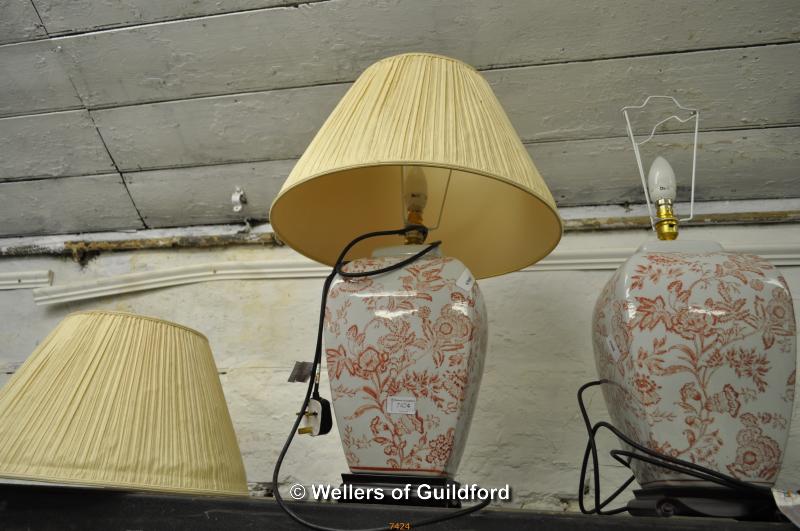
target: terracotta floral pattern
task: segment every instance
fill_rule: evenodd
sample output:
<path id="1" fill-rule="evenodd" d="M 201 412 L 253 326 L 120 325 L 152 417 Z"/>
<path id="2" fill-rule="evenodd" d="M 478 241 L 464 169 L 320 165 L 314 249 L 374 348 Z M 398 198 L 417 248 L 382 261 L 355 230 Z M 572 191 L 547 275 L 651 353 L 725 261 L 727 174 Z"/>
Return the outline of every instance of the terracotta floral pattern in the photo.
<path id="1" fill-rule="evenodd" d="M 671 252 L 637 252 L 607 283 L 595 307 L 593 339 L 599 375 L 614 383 L 603 388 L 611 419 L 629 436 L 654 449 L 746 480 L 771 484 L 776 479 L 788 434 L 794 390 L 796 343 L 795 319 L 787 283 L 769 263 L 757 256 L 717 252 L 699 254 Z M 688 478 L 634 461 L 634 471 L 640 484 Z"/>
<path id="2" fill-rule="evenodd" d="M 487 331 L 484 304 L 476 282 L 466 291 L 459 284 L 466 267 L 455 259 L 434 257 L 420 260 L 402 270 L 382 275 L 354 280 L 337 279 L 331 287 L 325 319 L 325 353 L 337 421 L 349 467 L 355 472 L 453 475 L 460 459 L 469 426 L 482 373 Z M 347 271 L 375 270 L 395 262 L 398 258 L 375 258 L 355 261 L 346 266 Z M 412 414 L 390 412 L 389 397 L 414 398 L 416 412 Z"/>

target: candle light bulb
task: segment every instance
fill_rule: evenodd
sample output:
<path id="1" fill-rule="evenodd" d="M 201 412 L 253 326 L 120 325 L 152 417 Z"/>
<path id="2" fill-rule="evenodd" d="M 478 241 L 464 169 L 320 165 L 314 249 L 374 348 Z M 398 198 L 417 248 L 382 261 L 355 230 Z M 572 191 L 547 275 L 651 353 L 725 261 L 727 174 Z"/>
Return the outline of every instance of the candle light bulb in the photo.
<path id="1" fill-rule="evenodd" d="M 425 174 L 420 166 L 409 166 L 403 173 L 403 199 L 406 212 L 417 212 L 421 214 L 424 210 L 427 203 L 428 194 L 427 191 L 427 182 Z"/>
<path id="2" fill-rule="evenodd" d="M 676 180 L 674 172 L 670 164 L 664 157 L 659 156 L 653 161 L 648 174 L 648 190 L 650 198 L 655 204 L 657 209 L 655 227 L 659 240 L 673 240 L 677 238 L 678 232 L 678 221 L 673 210 L 673 202 L 676 197 Z"/>
<path id="3" fill-rule="evenodd" d="M 650 198 L 653 202 L 657 202 L 662 199 L 667 199 L 674 202 L 676 195 L 676 181 L 675 174 L 670 164 L 664 157 L 658 156 L 653 162 L 650 168 L 647 181 Z"/>
<path id="4" fill-rule="evenodd" d="M 403 165 L 401 169 L 400 197 L 402 208 L 403 221 L 405 226 L 414 225 L 423 225 L 430 231 L 437 229 L 440 223 L 450 180 L 451 170 L 447 168 L 415 165 Z M 410 231 L 406 236 L 406 243 L 413 244 L 420 244 L 424 242 L 425 236 L 424 231 Z"/>
<path id="5" fill-rule="evenodd" d="M 428 195 L 426 174 L 420 166 L 405 166 L 402 171 L 402 191 L 406 225 L 423 225 L 423 213 L 427 204 Z M 415 230 L 406 234 L 406 244 L 421 244 L 424 240 L 423 234 Z"/>

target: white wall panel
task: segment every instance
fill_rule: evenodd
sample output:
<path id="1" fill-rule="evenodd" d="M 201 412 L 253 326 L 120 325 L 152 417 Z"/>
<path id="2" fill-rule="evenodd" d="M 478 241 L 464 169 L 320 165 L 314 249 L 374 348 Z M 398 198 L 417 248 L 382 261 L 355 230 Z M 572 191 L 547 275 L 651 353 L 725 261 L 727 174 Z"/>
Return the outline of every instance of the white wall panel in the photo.
<path id="1" fill-rule="evenodd" d="M 800 56 L 800 44 L 763 47 L 496 70 L 486 73 L 523 141 L 622 136 L 626 135 L 620 108 L 627 104 L 642 101 L 646 94 L 664 93 L 677 95 L 684 104 L 700 107 L 703 128 L 736 128 L 773 123 L 800 123 L 800 107 L 792 87 L 800 83 L 800 70 L 785 67 Z M 326 85 L 313 87 L 194 99 L 92 111 L 114 159 L 123 170 L 156 168 L 262 159 L 282 159 L 300 156 L 348 85 Z"/>
<path id="2" fill-rule="evenodd" d="M 67 111 L 61 112 L 0 119 L 0 181 L 37 177 L 70 176 L 109 172 L 115 169 L 87 111 Z"/>
<path id="3" fill-rule="evenodd" d="M 35 0 L 38 11 L 50 34 L 61 34 L 78 31 L 134 25 L 166 20 L 179 19 L 262 8 L 296 4 L 298 0 L 117 0 L 107 0 L 100 2 L 93 0 Z M 312 2 L 321 0 L 303 0 Z"/>
<path id="4" fill-rule="evenodd" d="M 184 225 L 240 222 L 246 219 L 266 219 L 271 203 L 294 164 L 294 160 L 231 164 L 125 173 L 125 177 L 134 200 L 149 227 L 171 227 Z M 703 201 L 760 198 L 800 197 L 800 127 L 746 131 L 725 131 L 704 133 L 698 155 L 696 200 Z M 632 149 L 627 137 L 528 144 L 527 149 L 561 207 L 576 205 L 642 203 L 644 198 Z M 673 165 L 679 182 L 679 200 L 688 200 L 691 164 L 690 133 L 677 133 L 663 136 L 660 142 L 651 144 L 643 154 L 646 165 L 657 154 L 667 155 Z M 249 199 L 242 212 L 234 213 L 231 208 L 230 197 L 236 186 L 243 186 Z M 752 175 L 760 176 L 756 182 Z"/>
<path id="5" fill-rule="evenodd" d="M 133 106 L 92 112 L 101 133 L 121 170 L 132 170 L 269 159 L 284 159 L 296 157 L 303 151 L 327 116 L 347 89 L 344 85 L 325 86 L 187 100 L 174 102 Z"/>
<path id="6" fill-rule="evenodd" d="M 7 236 L 83 232 L 95 230 L 99 227 L 122 229 L 135 229 L 143 227 L 119 174 L 110 174 L 19 182 L 0 183 L 0 235 Z"/>
<path id="7" fill-rule="evenodd" d="M 47 34 L 30 0 L 2 0 L 0 3 L 0 44 L 29 40 L 46 37 Z"/>
<path id="8" fill-rule="evenodd" d="M 263 162 L 150 171 L 124 174 L 131 195 L 148 227 L 172 227 L 176 226 L 239 222 L 249 219 L 267 219 L 271 204 L 295 161 L 283 161 Z M 247 201 L 240 212 L 233 212 L 231 198 L 236 187 L 241 187 L 245 193 Z"/>
<path id="9" fill-rule="evenodd" d="M 574 0 L 341 0 L 300 3 L 289 0 L 178 0 L 170 3 L 153 0 L 34 0 L 51 34 L 81 34 L 0 46 L 0 118 L 0 182 L 110 173 L 118 166 L 126 175 L 134 198 L 152 226 L 232 222 L 263 215 L 281 180 L 357 74 L 375 59 L 394 53 L 419 49 L 452 55 L 482 67 L 561 206 L 641 201 L 638 181 L 619 110 L 649 94 L 670 94 L 701 109 L 702 126 L 697 195 L 700 201 L 800 196 L 797 87 L 800 28 L 800 4 L 793 0 L 746 3 L 679 0 L 672 2 L 621 0 L 597 3 Z M 30 1 L 12 0 L 0 3 L 0 42 L 46 37 Z M 674 161 L 680 178 L 686 179 L 689 135 L 672 135 L 656 146 Z M 238 215 L 229 210 L 229 196 L 237 182 L 244 182 L 252 202 Z M 84 221 L 85 230 L 113 230 L 118 222 L 102 216 Z M 82 109 L 84 101 L 92 110 L 50 112 L 55 109 Z"/>
<path id="10" fill-rule="evenodd" d="M 48 40 L 36 41 L 0 46 L 0 116 L 21 115 L 36 112 L 80 108 L 82 103 L 61 63 L 61 54 L 54 43 Z"/>
<path id="11" fill-rule="evenodd" d="M 350 0 L 313 3 L 285 9 L 270 9 L 80 35 L 57 40 L 76 64 L 73 76 L 84 100 L 92 107 L 336 82 L 350 81 L 369 64 L 382 57 L 407 51 L 428 51 L 454 56 L 482 68 L 502 65 L 537 64 L 796 40 L 800 35 L 800 4 L 789 0 L 738 3 L 682 0 L 673 2 L 618 0 L 611 2 L 586 2 L 582 0 L 440 0 Z"/>
<path id="12" fill-rule="evenodd" d="M 696 201 L 703 201 L 766 198 L 800 197 L 800 127 L 770 129 L 707 132 L 701 134 L 698 148 L 696 178 Z M 632 147 L 628 138 L 616 138 L 528 144 L 528 151 L 548 184 L 559 206 L 602 204 L 644 203 L 644 196 Z M 688 201 L 691 179 L 692 135 L 688 133 L 661 135 L 658 141 L 643 146 L 642 153 L 646 173 L 651 161 L 659 154 L 666 156 L 674 167 L 678 181 L 678 199 Z"/>
<path id="13" fill-rule="evenodd" d="M 702 129 L 741 128 L 773 124 L 800 123 L 800 106 L 797 89 L 800 84 L 800 69 L 789 66 L 800 63 L 800 44 L 787 45 L 707 51 L 499 70 L 487 72 L 486 76 L 520 135 L 525 141 L 585 138 L 626 135 L 621 107 L 642 103 L 647 95 L 672 95 L 686 106 L 700 108 Z M 649 130 L 657 120 L 653 114 L 642 112 L 638 130 Z M 690 130 L 694 124 L 665 123 L 662 130 Z M 655 112 L 663 112 L 663 107 L 654 107 Z"/>

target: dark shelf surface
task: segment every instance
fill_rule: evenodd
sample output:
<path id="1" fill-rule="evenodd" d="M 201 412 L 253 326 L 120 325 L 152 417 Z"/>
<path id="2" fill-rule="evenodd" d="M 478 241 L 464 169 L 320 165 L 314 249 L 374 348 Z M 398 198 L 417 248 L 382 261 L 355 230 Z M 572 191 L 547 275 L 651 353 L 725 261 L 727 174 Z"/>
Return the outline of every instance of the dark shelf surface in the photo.
<path id="1" fill-rule="evenodd" d="M 156 531 L 167 530 L 287 530 L 306 529 L 290 519 L 270 498 L 230 498 L 119 492 L 107 490 L 52 486 L 0 484 L 0 530 L 7 530 Z M 438 531 L 495 530 L 600 530 L 651 531 L 655 529 L 690 531 L 789 531 L 795 529 L 790 523 L 739 522 L 727 519 L 674 517 L 662 518 L 619 516 L 605 517 L 492 508 L 464 517 L 423 528 Z M 325 503 L 291 503 L 292 507 L 305 518 L 321 525 L 349 529 L 388 525 L 393 522 L 413 522 L 451 510 L 434 508 Z"/>

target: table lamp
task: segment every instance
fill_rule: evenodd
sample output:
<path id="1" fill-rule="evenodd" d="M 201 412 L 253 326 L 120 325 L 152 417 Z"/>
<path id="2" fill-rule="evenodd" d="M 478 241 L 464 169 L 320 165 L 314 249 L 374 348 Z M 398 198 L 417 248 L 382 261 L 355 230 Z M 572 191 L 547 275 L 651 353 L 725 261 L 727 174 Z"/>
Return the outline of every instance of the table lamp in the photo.
<path id="1" fill-rule="evenodd" d="M 336 277 L 330 288 L 325 314 L 324 345 L 335 416 L 349 467 L 352 473 L 454 477 L 466 441 L 483 370 L 488 324 L 483 299 L 475 279 L 504 274 L 533 264 L 551 252 L 561 238 L 562 226 L 553 198 L 486 80 L 472 67 L 451 58 L 425 53 L 409 53 L 383 59 L 366 69 L 341 100 L 295 166 L 271 207 L 270 220 L 278 237 L 300 253 L 331 266 L 346 244 L 363 233 L 421 225 L 426 229 L 362 241 L 350 250 L 344 272 L 379 270 L 421 251 L 425 238 L 442 241 L 440 248 L 395 271 L 359 279 Z"/>
<path id="2" fill-rule="evenodd" d="M 120 312 L 94 311 L 69 314 L 44 340 L 0 391 L 0 478 L 130 490 L 137 490 L 214 495 L 248 495 L 243 463 L 215 365 L 207 339 L 194 330 L 158 319 Z"/>
<path id="3" fill-rule="evenodd" d="M 670 120 L 694 121 L 694 143 L 691 180 L 693 197 L 699 111 L 681 106 L 673 97 L 651 96 L 641 105 L 623 108 L 656 239 L 643 244 L 609 279 L 597 300 L 593 317 L 593 341 L 596 364 L 609 414 L 622 435 L 654 454 L 693 464 L 682 469 L 701 474 L 693 476 L 657 462 L 635 459 L 629 464 L 641 488 L 627 509 L 634 514 L 653 515 L 730 516 L 749 519 L 771 514 L 775 508 L 769 488 L 775 483 L 789 441 L 796 359 L 796 327 L 791 294 L 780 271 L 760 256 L 725 251 L 717 242 L 679 239 L 679 224 L 691 218 L 691 203 L 688 218 L 676 218 L 676 175 L 663 153 L 654 158 L 646 178 L 639 148 L 654 138 L 659 126 Z M 666 99 L 690 115 L 684 120 L 675 115 L 658 122 L 644 141 L 636 138 L 627 112 L 644 108 L 652 99 Z"/>

